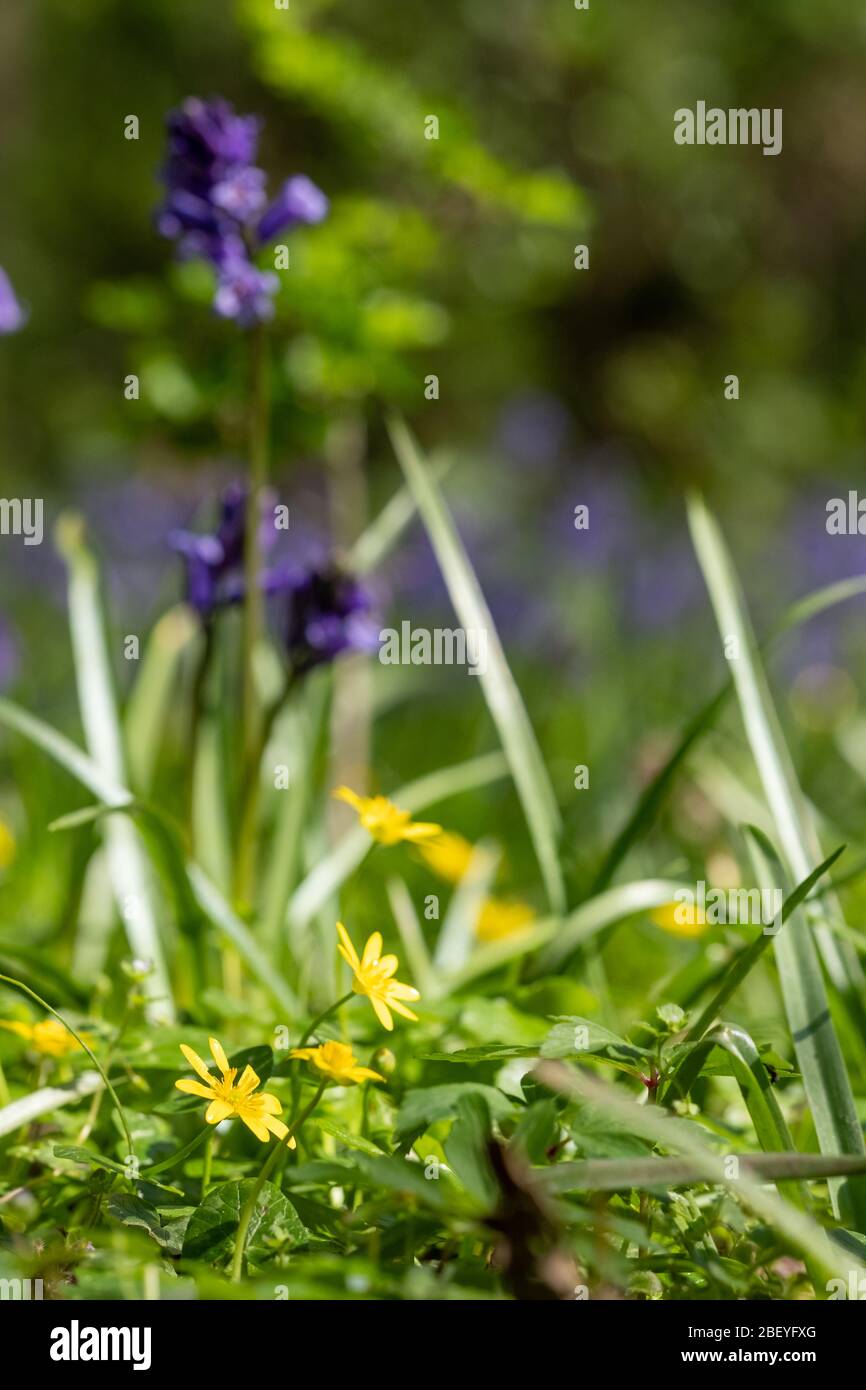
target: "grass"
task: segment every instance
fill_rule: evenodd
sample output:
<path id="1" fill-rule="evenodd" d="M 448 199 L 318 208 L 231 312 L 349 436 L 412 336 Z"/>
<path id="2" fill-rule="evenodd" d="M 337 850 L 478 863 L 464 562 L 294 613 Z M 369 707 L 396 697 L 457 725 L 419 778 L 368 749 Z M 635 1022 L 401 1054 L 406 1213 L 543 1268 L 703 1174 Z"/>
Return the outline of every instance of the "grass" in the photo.
<path id="1" fill-rule="evenodd" d="M 291 770 L 287 788 L 270 789 L 272 755 L 262 749 L 253 892 L 240 893 L 232 873 L 242 780 L 223 762 L 224 744 L 195 736 L 179 758 L 167 733 L 173 717 L 218 721 L 225 711 L 195 702 L 192 671 L 202 652 L 187 610 L 168 611 L 150 634 L 138 675 L 122 703 L 115 694 L 98 567 L 77 521 L 61 530 L 82 743 L 5 698 L 0 703 L 6 733 L 67 777 L 68 807 L 50 826 L 88 864 L 103 859 L 114 906 L 95 945 L 100 965 L 82 980 L 74 969 L 78 936 L 91 928 L 78 904 L 46 954 L 2 934 L 4 1016 L 20 1027 L 2 1032 L 3 1276 L 42 1277 L 52 1298 L 129 1297 L 183 1289 L 200 1298 L 271 1297 L 278 1286 L 301 1298 L 561 1298 L 612 1284 L 628 1298 L 825 1298 L 831 1280 L 861 1274 L 866 1235 L 863 1074 L 849 1040 L 861 1024 L 860 958 L 828 875 L 845 850 L 822 846 L 771 696 L 763 660 L 720 528 L 701 500 L 690 502 L 690 524 L 732 678 L 693 715 L 584 879 L 580 879 L 545 755 L 434 470 L 400 420 L 389 428 L 405 483 L 355 548 L 360 569 L 375 571 L 417 512 L 430 537 L 458 622 L 488 631 L 490 666 L 463 698 L 476 701 L 484 741 L 432 769 L 418 741 L 418 774 L 387 793 L 398 807 L 453 830 L 482 817 L 459 872 L 438 878 L 412 842 L 380 843 L 361 822 L 329 835 L 328 749 L 333 731 L 332 668 L 320 670 L 291 694 L 273 735 Z M 739 766 L 754 766 L 774 835 L 732 823 L 743 881 L 786 886 L 776 934 L 747 923 L 699 924 L 668 973 L 646 969 L 639 990 L 607 985 L 655 914 L 691 883 L 682 861 L 651 864 L 657 829 L 701 741 L 712 738 L 734 695 L 741 720 Z M 249 1065 L 289 1131 L 264 1143 L 237 1117 L 210 1127 L 204 1099 L 174 1087 L 191 1072 L 179 1045 L 206 1054 L 208 1036 L 227 1040 L 230 1088 Z M 340 919 L 358 951 L 377 930 L 399 957 L 395 978 L 419 987 L 421 999 L 386 1032 L 371 1005 L 362 961 L 356 990 L 336 947 Z M 478 939 L 483 908 L 513 900 L 500 886 L 522 854 L 534 912 L 496 937 Z M 375 1078 L 317 1072 L 291 1049 L 340 1044 Z M 811 597 L 782 623 L 788 629 L 863 591 L 848 584 Z M 186 797 L 191 750 L 212 761 L 198 813 Z M 228 666 L 238 651 L 230 614 L 211 637 Z M 513 790 L 519 810 L 503 837 L 496 808 Z M 775 1008 L 782 1025 L 762 1033 L 760 1015 Z M 374 702 L 373 719 L 387 726 L 390 714 Z"/>

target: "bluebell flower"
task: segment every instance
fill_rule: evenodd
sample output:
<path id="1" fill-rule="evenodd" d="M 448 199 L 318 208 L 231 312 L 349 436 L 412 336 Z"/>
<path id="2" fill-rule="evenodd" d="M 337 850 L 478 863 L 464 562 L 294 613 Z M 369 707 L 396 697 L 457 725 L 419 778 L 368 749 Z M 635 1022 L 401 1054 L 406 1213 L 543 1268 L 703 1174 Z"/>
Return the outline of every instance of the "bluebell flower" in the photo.
<path id="1" fill-rule="evenodd" d="M 0 335 L 9 335 L 20 329 L 26 321 L 26 315 L 18 301 L 8 276 L 0 266 Z"/>
<path id="2" fill-rule="evenodd" d="M 240 601 L 244 593 L 243 575 L 244 541 L 246 523 L 247 489 L 239 484 L 234 484 L 225 491 L 222 499 L 220 520 L 215 534 L 198 534 L 185 529 L 174 530 L 169 537 L 169 543 L 183 558 L 186 573 L 185 599 L 205 620 L 209 620 L 216 609 Z M 263 551 L 269 549 L 275 537 L 273 525 L 269 518 L 263 517 L 261 540 Z"/>
<path id="3" fill-rule="evenodd" d="M 304 174 L 286 180 L 278 197 L 267 206 L 266 173 L 255 164 L 260 126 L 255 117 L 237 115 L 228 101 L 190 98 L 168 116 L 168 158 L 161 172 L 167 195 L 156 219 L 160 233 L 177 241 L 180 257 L 206 259 L 216 268 L 218 284 L 214 304 L 217 314 L 247 327 L 271 317 L 279 277 L 259 270 L 253 260 L 256 251 L 284 230 L 299 223 L 320 223 L 328 211 L 328 199 Z"/>
<path id="4" fill-rule="evenodd" d="M 289 593 L 286 647 L 294 675 L 301 675 L 317 666 L 331 661 L 344 652 L 374 650 L 378 643 L 378 624 L 374 622 L 372 596 L 360 582 L 333 566 L 308 571 L 303 578 L 293 584 Z"/>

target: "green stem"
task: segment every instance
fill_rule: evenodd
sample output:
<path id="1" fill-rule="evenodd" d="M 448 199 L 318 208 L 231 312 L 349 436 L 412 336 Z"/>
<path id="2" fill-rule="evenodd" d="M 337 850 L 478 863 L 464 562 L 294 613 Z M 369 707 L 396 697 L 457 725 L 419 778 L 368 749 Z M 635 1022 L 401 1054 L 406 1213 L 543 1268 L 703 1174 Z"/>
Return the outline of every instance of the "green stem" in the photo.
<path id="1" fill-rule="evenodd" d="M 84 1143 L 95 1127 L 105 1090 L 100 1090 L 94 1093 L 88 1114 L 77 1139 L 78 1144 Z M 118 1025 L 106 1051 L 105 1060 L 105 1068 L 110 1068 L 114 1055 L 121 1040 L 129 1018 L 130 1008 L 127 1002 Z"/>
<path id="2" fill-rule="evenodd" d="M 212 1127 L 207 1138 L 204 1156 L 201 1183 L 201 1200 L 204 1201 L 211 1180 L 214 1142 L 216 1133 L 216 1129 Z"/>
<path id="3" fill-rule="evenodd" d="M 212 619 L 207 619 L 204 628 L 203 643 L 194 678 L 191 700 L 190 721 L 189 765 L 187 789 L 187 826 L 191 844 L 195 847 L 195 785 L 197 753 L 201 726 L 206 710 L 208 681 L 214 649 L 214 627 Z"/>
<path id="4" fill-rule="evenodd" d="M 263 1187 L 279 1158 L 287 1152 L 288 1140 L 295 1136 L 318 1103 L 327 1085 L 327 1080 L 323 1080 L 318 1087 L 313 1098 L 290 1127 L 285 1141 L 275 1143 L 262 1168 L 249 1195 L 246 1200 L 240 1214 L 237 1231 L 231 1273 L 231 1281 L 237 1283 L 242 1279 L 244 1256 L 248 1232 L 257 1201 Z"/>
<path id="5" fill-rule="evenodd" d="M 211 1126 L 205 1126 L 194 1138 L 181 1148 L 175 1150 L 165 1158 L 154 1164 L 140 1170 L 140 1177 L 151 1177 L 170 1168 L 187 1157 L 207 1138 L 212 1138 L 214 1132 Z"/>
<path id="6" fill-rule="evenodd" d="M 243 679 L 244 719 L 243 724 L 245 756 L 244 765 L 248 763 L 258 737 L 260 714 L 256 692 L 253 664 L 256 644 L 260 635 L 263 605 L 259 583 L 261 566 L 260 537 L 262 494 L 267 481 L 270 404 L 269 364 L 266 333 L 263 325 L 259 325 L 252 336 L 251 389 L 249 432 L 250 485 L 247 501 L 244 555 L 245 571 L 244 620 L 244 664 Z"/>
<path id="7" fill-rule="evenodd" d="M 60 1022 L 76 1040 L 96 1067 L 109 1094 L 119 1119 L 127 1145 L 127 1152 L 130 1156 L 134 1153 L 132 1140 L 122 1105 L 102 1065 L 85 1041 L 60 1014 L 34 991 L 17 979 L 0 974 L 0 981 L 5 983 L 19 990 L 33 999 L 43 1008 Z"/>
<path id="8" fill-rule="evenodd" d="M 288 670 L 282 691 L 266 712 L 257 735 L 255 746 L 243 769 L 240 802 L 241 809 L 235 879 L 235 898 L 241 910 L 245 907 L 244 899 L 249 900 L 250 885 L 254 882 L 255 856 L 261 778 L 260 773 L 262 760 L 277 718 L 294 686 L 296 676 L 294 671 Z"/>
<path id="9" fill-rule="evenodd" d="M 322 1022 L 355 996 L 354 991 L 350 989 L 346 994 L 333 1003 L 309 1024 L 298 1046 L 303 1048 Z"/>

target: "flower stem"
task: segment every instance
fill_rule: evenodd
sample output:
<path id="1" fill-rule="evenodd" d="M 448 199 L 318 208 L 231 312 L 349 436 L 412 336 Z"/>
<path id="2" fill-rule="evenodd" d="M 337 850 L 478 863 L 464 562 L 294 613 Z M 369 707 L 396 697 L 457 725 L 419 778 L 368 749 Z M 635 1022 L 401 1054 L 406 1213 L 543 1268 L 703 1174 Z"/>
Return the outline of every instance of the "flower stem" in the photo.
<path id="1" fill-rule="evenodd" d="M 346 994 L 333 1003 L 309 1024 L 298 1046 L 304 1047 L 309 1039 L 316 1031 L 320 1024 L 337 1010 L 354 997 L 354 990 L 349 990 Z"/>
<path id="2" fill-rule="evenodd" d="M 98 1071 L 105 1087 L 110 1096 L 119 1120 L 127 1146 L 127 1153 L 133 1155 L 133 1145 L 124 1110 L 104 1068 L 88 1045 L 64 1017 L 28 986 L 19 980 L 0 974 L 0 981 L 9 985 L 26 994 L 60 1022 L 75 1039 L 86 1053 Z"/>
<path id="3" fill-rule="evenodd" d="M 243 679 L 241 784 L 258 747 L 261 716 L 255 680 L 255 656 L 263 625 L 263 600 L 260 585 L 261 563 L 261 545 L 260 538 L 262 497 L 267 480 L 270 413 L 270 390 L 268 342 L 264 326 L 259 324 L 253 333 L 251 347 L 251 393 L 249 431 L 250 477 L 245 523 L 244 563 L 245 581 L 243 624 Z"/>
<path id="4" fill-rule="evenodd" d="M 320 1084 L 313 1098 L 290 1127 L 286 1140 L 275 1143 L 263 1165 L 251 1191 L 240 1212 L 231 1272 L 231 1281 L 235 1283 L 240 1281 L 243 1271 L 243 1262 L 248 1232 L 257 1201 L 264 1185 L 276 1165 L 279 1158 L 284 1157 L 288 1151 L 288 1139 L 295 1136 L 318 1103 L 328 1082 L 324 1079 Z"/>
<path id="5" fill-rule="evenodd" d="M 154 1164 L 140 1170 L 140 1177 L 151 1177 L 170 1168 L 188 1156 L 207 1138 L 212 1137 L 213 1132 L 212 1127 L 206 1125 L 194 1138 L 185 1145 L 174 1151 L 165 1158 Z"/>

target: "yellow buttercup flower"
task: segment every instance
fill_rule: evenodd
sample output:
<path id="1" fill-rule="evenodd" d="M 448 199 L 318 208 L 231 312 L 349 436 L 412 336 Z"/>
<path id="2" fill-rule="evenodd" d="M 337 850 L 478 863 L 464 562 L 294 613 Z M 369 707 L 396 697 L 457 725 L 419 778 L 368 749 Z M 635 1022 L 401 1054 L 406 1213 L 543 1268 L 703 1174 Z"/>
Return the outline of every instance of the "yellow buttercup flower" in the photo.
<path id="1" fill-rule="evenodd" d="M 200 1096 L 210 1101 L 205 1117 L 207 1123 L 215 1125 L 235 1114 L 263 1142 L 267 1142 L 270 1132 L 282 1141 L 289 1133 L 288 1127 L 277 1117 L 283 1108 L 277 1097 L 266 1092 L 253 1095 L 261 1080 L 250 1066 L 246 1066 L 240 1080 L 235 1084 L 237 1069 L 230 1067 L 223 1046 L 214 1038 L 208 1038 L 211 1052 L 223 1079 L 215 1079 L 202 1059 L 190 1046 L 179 1044 L 183 1055 L 205 1084 L 186 1078 L 175 1081 L 175 1087 L 183 1092 Z M 289 1136 L 288 1147 L 296 1147 L 295 1140 Z"/>
<path id="2" fill-rule="evenodd" d="M 380 1074 L 368 1068 L 358 1065 L 351 1046 L 335 1041 L 328 1041 L 322 1045 L 315 1047 L 293 1049 L 290 1055 L 310 1062 L 324 1076 L 342 1085 L 361 1082 L 365 1080 L 385 1080 Z"/>
<path id="3" fill-rule="evenodd" d="M 58 1020 L 50 1019 L 32 1024 L 16 1021 L 0 1021 L 1 1027 L 23 1038 L 41 1055 L 59 1058 L 75 1051 L 82 1050 L 79 1043 L 65 1027 Z"/>
<path id="4" fill-rule="evenodd" d="M 686 939 L 693 939 L 702 936 L 709 926 L 703 909 L 696 905 L 674 901 L 659 906 L 649 914 L 653 923 L 670 934 Z"/>
<path id="5" fill-rule="evenodd" d="M 529 905 L 518 900 L 488 898 L 483 903 L 479 913 L 476 925 L 476 935 L 483 943 L 499 940 L 526 929 L 535 920 L 535 914 Z"/>
<path id="6" fill-rule="evenodd" d="M 433 872 L 447 882 L 457 884 L 464 876 L 470 864 L 474 850 L 473 845 L 461 836 L 451 832 L 445 832 L 419 845 L 419 851 Z"/>
<path id="7" fill-rule="evenodd" d="M 391 1010 L 415 1022 L 418 1016 L 405 1006 L 404 1000 L 416 1001 L 420 998 L 417 989 L 392 979 L 399 965 L 398 958 L 392 954 L 381 956 L 383 940 L 380 932 L 373 933 L 367 941 L 360 959 L 344 926 L 337 922 L 337 930 L 341 942 L 338 949 L 354 974 L 353 991 L 368 997 L 379 1021 L 386 1030 L 392 1031 L 394 1026 Z"/>
<path id="8" fill-rule="evenodd" d="M 357 811 L 362 826 L 375 839 L 385 845 L 391 846 L 403 841 L 416 842 L 428 839 L 441 833 L 442 828 L 438 824 L 411 821 L 411 813 L 398 807 L 384 796 L 362 797 L 344 785 L 333 791 L 334 798 L 346 802 Z"/>

